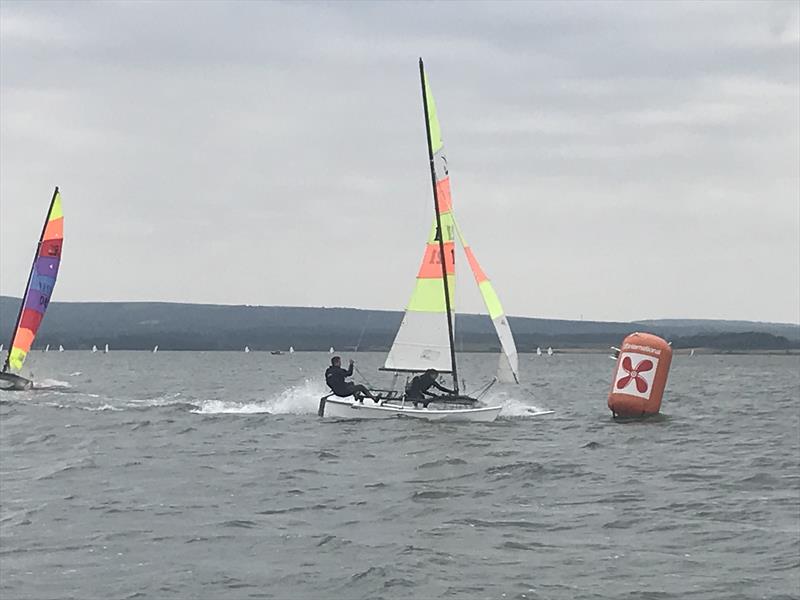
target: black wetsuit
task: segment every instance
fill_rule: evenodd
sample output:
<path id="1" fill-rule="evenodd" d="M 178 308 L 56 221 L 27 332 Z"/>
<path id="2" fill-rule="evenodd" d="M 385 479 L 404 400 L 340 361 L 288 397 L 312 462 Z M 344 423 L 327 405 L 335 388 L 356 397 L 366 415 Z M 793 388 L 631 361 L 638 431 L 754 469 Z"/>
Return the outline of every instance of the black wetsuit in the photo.
<path id="1" fill-rule="evenodd" d="M 424 373 L 413 378 L 406 390 L 406 399 L 413 402 L 415 406 L 421 402 L 425 408 L 436 395 L 428 391 L 432 386 L 439 390 L 448 394 L 454 394 L 454 391 L 440 385 L 436 380 L 435 376 L 431 376 Z M 429 396 L 433 398 L 425 398 Z"/>
<path id="2" fill-rule="evenodd" d="M 325 378 L 327 386 L 338 396 L 347 396 L 352 395 L 352 391 L 350 391 L 353 384 L 345 381 L 345 378 L 352 376 L 353 372 L 353 367 L 351 364 L 348 370 L 346 370 L 340 367 L 331 365 L 327 369 L 325 373 Z"/>
<path id="3" fill-rule="evenodd" d="M 325 373 L 325 377 L 326 383 L 336 396 L 343 397 L 353 396 L 360 401 L 363 396 L 372 397 L 372 396 L 365 386 L 346 381 L 345 379 L 353 375 L 353 365 L 351 364 L 347 370 L 333 365 L 329 366 Z"/>

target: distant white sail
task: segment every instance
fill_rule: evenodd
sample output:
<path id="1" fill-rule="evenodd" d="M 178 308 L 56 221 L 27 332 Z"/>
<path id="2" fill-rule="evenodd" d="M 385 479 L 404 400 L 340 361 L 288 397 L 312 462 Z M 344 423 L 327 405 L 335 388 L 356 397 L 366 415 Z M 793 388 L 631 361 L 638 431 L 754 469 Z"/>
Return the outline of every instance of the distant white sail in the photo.
<path id="1" fill-rule="evenodd" d="M 45 352 L 49 352 L 50 344 L 46 344 L 46 346 L 44 350 Z"/>
<path id="2" fill-rule="evenodd" d="M 329 350 L 329 353 L 331 354 L 335 353 L 333 352 L 335 351 L 333 346 L 331 346 Z"/>
<path id="3" fill-rule="evenodd" d="M 249 346 L 245 346 L 244 348 L 244 352 L 249 354 L 250 350 Z"/>
<path id="4" fill-rule="evenodd" d="M 294 346 L 290 346 L 289 351 L 290 354 L 294 353 L 295 351 L 293 347 Z"/>
<path id="5" fill-rule="evenodd" d="M 156 353 L 158 350 L 159 346 L 157 345 L 155 345 L 152 351 L 154 353 Z"/>
<path id="6" fill-rule="evenodd" d="M 547 351 L 547 355 L 550 356 L 554 355 L 553 354 L 553 349 L 550 347 L 548 347 Z"/>
<path id="7" fill-rule="evenodd" d="M 63 345 L 59 345 L 58 351 L 63 353 L 64 349 Z"/>
<path id="8" fill-rule="evenodd" d="M 689 356 L 692 357 L 695 355 L 695 351 L 696 350 L 692 349 L 691 348 Z"/>
<path id="9" fill-rule="evenodd" d="M 106 343 L 104 347 L 104 353 L 108 353 L 109 351 L 109 345 Z"/>
<path id="10" fill-rule="evenodd" d="M 96 345 L 93 345 L 92 350 L 90 350 L 94 353 L 98 351 L 96 350 L 98 350 Z"/>
<path id="11" fill-rule="evenodd" d="M 536 352 L 537 356 L 542 356 L 542 352 L 540 347 L 537 347 Z"/>

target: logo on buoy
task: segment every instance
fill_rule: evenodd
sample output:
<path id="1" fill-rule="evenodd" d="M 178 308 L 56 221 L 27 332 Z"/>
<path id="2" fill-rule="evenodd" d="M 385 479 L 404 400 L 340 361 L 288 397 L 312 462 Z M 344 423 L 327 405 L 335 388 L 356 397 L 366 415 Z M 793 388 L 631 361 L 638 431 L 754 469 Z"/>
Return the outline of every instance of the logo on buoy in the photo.
<path id="1" fill-rule="evenodd" d="M 655 374 L 658 362 L 657 358 L 645 355 L 634 353 L 624 353 L 623 357 L 619 364 L 619 368 L 616 377 L 614 389 L 629 394 L 645 398 L 649 398 L 651 391 L 653 378 Z"/>
<path id="2" fill-rule="evenodd" d="M 650 386 L 647 383 L 647 381 L 641 374 L 653 369 L 653 361 L 648 358 L 641 361 L 634 367 L 630 356 L 626 356 L 622 361 L 622 368 L 627 374 L 617 381 L 617 390 L 625 389 L 632 381 L 636 381 L 636 388 L 640 393 L 644 394 Z"/>

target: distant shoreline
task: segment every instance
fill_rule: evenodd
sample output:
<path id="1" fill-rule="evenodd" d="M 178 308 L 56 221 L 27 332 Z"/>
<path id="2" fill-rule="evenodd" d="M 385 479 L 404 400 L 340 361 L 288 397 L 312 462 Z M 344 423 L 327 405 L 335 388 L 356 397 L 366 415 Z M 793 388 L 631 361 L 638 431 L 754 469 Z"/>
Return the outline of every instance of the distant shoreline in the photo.
<path id="1" fill-rule="evenodd" d="M 800 348 L 764 350 L 727 350 L 711 348 L 694 348 L 695 353 L 692 357 L 706 356 L 747 355 L 790 356 L 800 356 Z M 280 354 L 275 354 L 276 349 L 258 349 L 250 348 L 247 353 L 242 349 L 172 349 L 160 347 L 157 353 L 191 352 L 206 353 L 234 353 L 267 354 L 290 357 L 291 353 L 287 350 L 279 350 Z M 553 356 L 549 356 L 543 351 L 541 357 L 544 361 L 559 355 L 611 355 L 613 351 L 609 348 L 577 348 L 569 348 L 553 349 Z M 365 349 L 357 351 L 345 348 L 340 350 L 334 350 L 336 355 L 381 354 L 387 354 L 389 349 Z M 89 346 L 80 348 L 64 349 L 62 353 L 85 353 L 108 354 L 99 348 L 95 353 Z M 110 348 L 108 353 L 133 352 L 153 353 L 152 348 L 128 349 L 124 348 L 120 349 Z M 498 354 L 500 349 L 482 350 L 476 350 L 459 350 L 456 354 Z M 294 353 L 313 353 L 329 355 L 329 351 L 324 349 L 299 349 Z M 690 349 L 681 348 L 673 351 L 673 357 L 690 357 Z M 536 352 L 527 350 L 517 352 L 522 356 L 536 356 Z M 44 348 L 33 348 L 29 354 L 44 353 Z M 47 353 L 59 353 L 59 351 L 51 348 Z"/>
<path id="2" fill-rule="evenodd" d="M 34 343 L 34 351 L 50 345 L 51 350 L 63 345 L 67 349 L 102 348 L 107 344 L 111 349 L 152 350 L 157 344 L 161 350 L 212 351 L 243 351 L 246 346 L 254 351 L 325 350 L 332 347 L 344 353 L 354 350 L 388 352 L 403 318 L 404 312 L 342 308 L 208 305 L 134 302 L 52 302 Z M 544 353 L 549 346 L 559 353 L 610 353 L 610 346 L 619 346 L 625 337 L 637 331 L 655 334 L 672 343 L 673 350 L 679 354 L 693 349 L 702 354 L 745 353 L 789 354 L 800 351 L 800 325 L 742 321 L 677 319 L 611 322 L 533 318 L 508 316 L 518 353 L 534 353 L 539 346 Z M 487 315 L 457 314 L 455 321 L 455 347 L 458 352 L 499 352 L 497 333 Z M 0 296 L 0 342 L 8 346 L 19 307 L 19 298 Z"/>

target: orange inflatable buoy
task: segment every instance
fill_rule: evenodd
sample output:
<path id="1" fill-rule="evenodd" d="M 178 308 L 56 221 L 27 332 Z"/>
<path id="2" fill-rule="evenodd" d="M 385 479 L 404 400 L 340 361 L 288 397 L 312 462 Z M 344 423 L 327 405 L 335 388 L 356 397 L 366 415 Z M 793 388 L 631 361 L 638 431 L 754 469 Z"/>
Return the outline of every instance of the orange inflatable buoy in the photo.
<path id="1" fill-rule="evenodd" d="M 634 417 L 657 414 L 659 412 L 672 357 L 672 348 L 663 338 L 650 334 L 637 332 L 626 337 L 621 346 L 617 360 L 613 382 L 608 398 L 608 406 L 614 417 Z"/>

